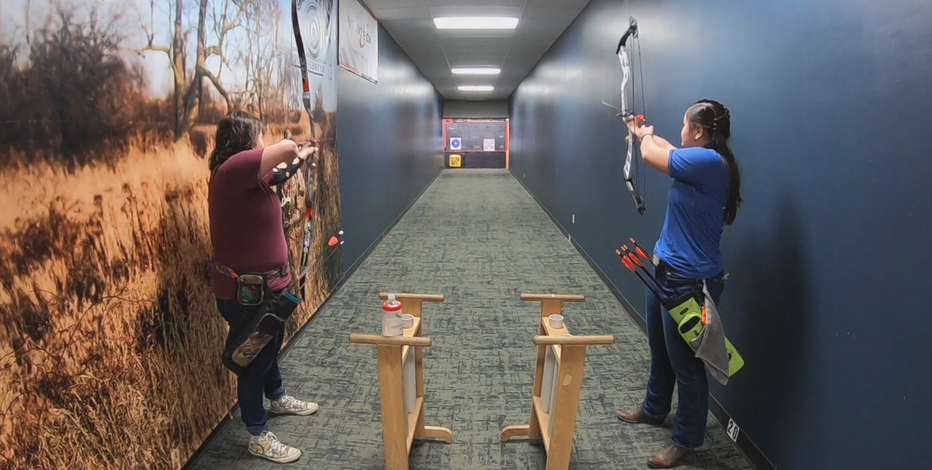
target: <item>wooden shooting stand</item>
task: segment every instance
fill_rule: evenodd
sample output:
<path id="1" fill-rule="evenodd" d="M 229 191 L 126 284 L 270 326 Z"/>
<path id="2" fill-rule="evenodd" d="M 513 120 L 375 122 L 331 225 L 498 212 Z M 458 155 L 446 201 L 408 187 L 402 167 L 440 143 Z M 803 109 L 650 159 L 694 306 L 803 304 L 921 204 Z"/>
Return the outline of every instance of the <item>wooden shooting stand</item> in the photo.
<path id="1" fill-rule="evenodd" d="M 402 303 L 402 312 L 414 316 L 414 326 L 404 329 L 404 336 L 393 336 L 350 334 L 351 343 L 377 345 L 379 378 L 386 465 L 386 470 L 408 470 L 410 451 L 414 440 L 437 439 L 449 444 L 453 440 L 452 432 L 445 427 L 425 426 L 423 348 L 432 346 L 432 339 L 422 336 L 422 301 L 444 302 L 444 295 L 412 294 L 395 294 L 395 298 Z M 389 293 L 380 293 L 379 297 L 384 300 L 388 298 Z"/>
<path id="2" fill-rule="evenodd" d="M 540 335 L 534 337 L 534 343 L 538 345 L 537 362 L 529 425 L 506 426 L 501 433 L 501 441 L 506 442 L 515 437 L 527 437 L 533 440 L 542 440 L 547 454 L 547 470 L 568 470 L 574 442 L 580 395 L 583 381 L 586 352 L 589 345 L 612 344 L 616 340 L 610 335 L 588 336 L 570 336 L 565 324 L 560 328 L 552 328 L 549 323 L 549 316 L 563 313 L 563 302 L 585 302 L 585 297 L 581 295 L 521 294 L 521 301 L 541 301 Z"/>

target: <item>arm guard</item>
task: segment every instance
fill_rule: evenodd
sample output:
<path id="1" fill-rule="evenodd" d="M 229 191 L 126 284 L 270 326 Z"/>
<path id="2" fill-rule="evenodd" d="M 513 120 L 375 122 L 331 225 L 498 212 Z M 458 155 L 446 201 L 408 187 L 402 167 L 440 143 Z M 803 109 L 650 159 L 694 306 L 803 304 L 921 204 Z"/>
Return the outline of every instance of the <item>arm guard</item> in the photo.
<path id="1" fill-rule="evenodd" d="M 306 160 L 296 157 L 295 157 L 290 164 L 282 163 L 272 169 L 272 176 L 269 182 L 269 186 L 276 186 L 282 184 L 293 176 L 305 161 Z"/>

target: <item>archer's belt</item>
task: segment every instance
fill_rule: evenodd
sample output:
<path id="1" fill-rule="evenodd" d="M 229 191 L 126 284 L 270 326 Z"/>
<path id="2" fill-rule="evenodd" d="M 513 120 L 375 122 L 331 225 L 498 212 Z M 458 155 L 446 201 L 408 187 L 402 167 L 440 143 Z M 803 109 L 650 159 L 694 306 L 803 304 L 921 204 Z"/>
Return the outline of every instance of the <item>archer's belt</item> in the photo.
<path id="1" fill-rule="evenodd" d="M 279 268 L 263 272 L 247 273 L 248 274 L 252 274 L 259 275 L 265 278 L 267 281 L 286 276 L 289 270 L 288 264 L 286 263 Z M 215 268 L 221 273 L 231 278 L 236 279 L 239 275 L 229 267 L 216 262 L 213 262 Z"/>
<path id="2" fill-rule="evenodd" d="M 658 281 L 665 287 L 671 288 L 692 287 L 699 285 L 703 281 L 699 279 L 686 278 L 678 276 L 672 273 L 671 267 L 665 262 L 655 255 L 652 260 L 655 265 L 655 275 Z"/>

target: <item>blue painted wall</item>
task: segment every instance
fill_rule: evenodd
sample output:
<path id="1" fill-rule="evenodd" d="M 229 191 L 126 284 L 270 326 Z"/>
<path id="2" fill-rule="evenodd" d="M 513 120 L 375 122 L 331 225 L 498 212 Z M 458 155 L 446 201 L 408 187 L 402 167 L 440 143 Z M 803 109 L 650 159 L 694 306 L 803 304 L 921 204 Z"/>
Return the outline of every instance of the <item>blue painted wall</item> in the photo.
<path id="1" fill-rule="evenodd" d="M 349 270 L 391 224 L 420 194 L 443 169 L 442 97 L 385 30 L 379 25 L 379 64 L 378 83 L 373 83 L 340 67 L 338 74 L 338 117 L 337 138 L 340 160 L 340 187 L 343 227 L 345 231 L 344 266 Z"/>
<path id="2" fill-rule="evenodd" d="M 601 101 L 617 103 L 621 74 L 614 49 L 632 14 L 640 23 L 641 69 L 635 68 L 637 93 L 643 87 L 647 118 L 671 143 L 678 144 L 684 110 L 698 98 L 718 99 L 730 108 L 733 121 L 732 146 L 742 166 L 745 203 L 734 226 L 726 229 L 723 244 L 731 277 L 721 305 L 728 334 L 749 363 L 725 388 L 713 383 L 712 393 L 778 469 L 889 468 L 919 467 L 932 431 L 932 330 L 926 297 L 932 289 L 932 4 L 927 0 L 884 2 L 862 0 L 672 1 L 593 1 L 511 96 L 512 172 L 539 198 L 643 316 L 643 287 L 612 252 L 632 235 L 651 248 L 661 231 L 669 178 L 653 170 L 646 179 L 647 213 L 639 218 L 622 180 L 625 127 Z"/>

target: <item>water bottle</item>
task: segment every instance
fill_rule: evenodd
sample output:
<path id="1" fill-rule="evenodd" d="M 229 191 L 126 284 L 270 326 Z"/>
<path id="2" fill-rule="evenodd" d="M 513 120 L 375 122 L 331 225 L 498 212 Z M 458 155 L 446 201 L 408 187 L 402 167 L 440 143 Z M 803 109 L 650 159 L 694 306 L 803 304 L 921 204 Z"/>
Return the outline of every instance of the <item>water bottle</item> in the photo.
<path id="1" fill-rule="evenodd" d="M 401 302 L 397 301 L 394 294 L 389 294 L 387 301 L 383 303 L 382 335 L 387 336 L 403 336 L 402 317 L 402 306 Z"/>

